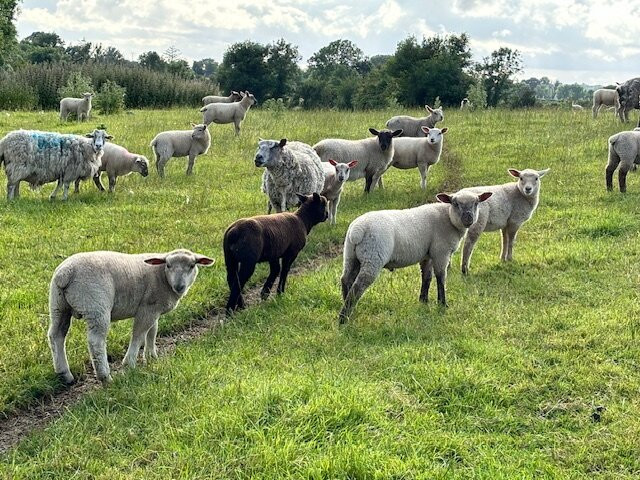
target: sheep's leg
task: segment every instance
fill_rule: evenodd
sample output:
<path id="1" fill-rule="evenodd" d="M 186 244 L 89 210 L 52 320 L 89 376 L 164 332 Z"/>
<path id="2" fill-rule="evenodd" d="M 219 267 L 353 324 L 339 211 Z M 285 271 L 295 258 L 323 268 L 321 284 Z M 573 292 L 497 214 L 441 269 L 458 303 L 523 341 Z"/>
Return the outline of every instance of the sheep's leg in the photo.
<path id="1" fill-rule="evenodd" d="M 384 189 L 384 184 L 382 176 L 378 179 L 377 185 L 380 189 Z"/>
<path id="2" fill-rule="evenodd" d="M 108 315 L 102 315 L 96 314 L 95 316 L 89 315 L 85 316 L 87 324 L 88 342 L 91 359 L 94 370 L 98 380 L 105 384 L 112 380 L 109 367 L 106 346 L 106 338 L 110 323 L 110 319 Z"/>
<path id="3" fill-rule="evenodd" d="M 446 281 L 447 272 L 446 267 L 441 269 L 435 269 L 434 273 L 435 273 L 436 280 L 438 293 L 438 303 L 442 306 L 447 307 L 445 287 Z"/>
<path id="4" fill-rule="evenodd" d="M 237 308 L 238 303 L 238 299 L 241 294 L 238 274 L 239 264 L 235 259 L 226 259 L 227 275 L 227 281 L 230 291 L 230 295 L 226 306 L 226 310 L 228 314 Z"/>
<path id="5" fill-rule="evenodd" d="M 601 106 L 602 105 L 594 104 L 592 108 L 592 110 L 593 118 L 596 119 L 598 114 L 601 107 Z"/>
<path id="6" fill-rule="evenodd" d="M 115 189 L 116 181 L 117 177 L 115 175 L 111 176 L 111 174 L 108 178 L 109 182 L 109 192 L 112 193 L 113 193 Z"/>
<path id="7" fill-rule="evenodd" d="M 240 287 L 237 300 L 237 308 L 241 309 L 245 308 L 245 303 L 243 298 L 242 293 L 246 284 L 253 274 L 255 270 L 256 266 L 256 260 L 249 260 L 247 261 L 242 261 L 238 274 L 238 278 Z"/>
<path id="8" fill-rule="evenodd" d="M 520 226 L 506 226 L 508 241 L 508 246 L 507 253 L 504 259 L 506 261 L 511 261 L 513 257 L 513 249 L 515 244 L 517 232 Z"/>
<path id="9" fill-rule="evenodd" d="M 156 166 L 159 177 L 164 178 L 164 168 L 169 159 L 170 158 L 166 158 L 158 156 L 156 160 Z"/>
<path id="10" fill-rule="evenodd" d="M 279 274 L 281 269 L 280 267 L 280 263 L 279 259 L 269 261 L 270 267 L 270 272 L 268 277 L 263 287 L 261 292 L 261 296 L 262 300 L 266 300 L 269 296 L 275 280 Z"/>
<path id="11" fill-rule="evenodd" d="M 105 189 L 102 183 L 101 182 L 101 173 L 99 172 L 98 174 L 93 177 L 94 182 L 99 191 L 105 191 Z"/>
<path id="12" fill-rule="evenodd" d="M 420 301 L 426 303 L 428 302 L 428 294 L 433 274 L 433 263 L 431 259 L 427 259 L 420 262 L 421 273 L 422 275 L 422 281 L 421 290 L 419 298 Z"/>
<path id="13" fill-rule="evenodd" d="M 20 195 L 20 182 L 17 182 L 14 187 L 14 192 L 15 198 L 18 198 Z"/>
<path id="14" fill-rule="evenodd" d="M 373 176 L 368 174 L 367 175 L 365 179 L 365 186 L 364 191 L 365 193 L 369 193 L 371 189 L 372 185 Z"/>
<path id="15" fill-rule="evenodd" d="M 144 346 L 143 356 L 148 362 L 152 359 L 157 359 L 158 355 L 156 345 L 156 339 L 158 327 L 158 320 L 157 318 L 147 332 L 145 337 Z"/>
<path id="16" fill-rule="evenodd" d="M 79 178 L 75 180 L 74 185 L 74 194 L 79 194 L 80 190 L 79 191 L 80 180 Z"/>
<path id="17" fill-rule="evenodd" d="M 626 192 L 626 179 L 628 172 L 630 169 L 629 165 L 623 162 L 622 164 L 621 162 L 618 172 L 619 186 L 621 194 Z"/>
<path id="18" fill-rule="evenodd" d="M 427 177 L 429 165 L 418 165 L 418 169 L 420 173 L 421 177 L 421 188 L 422 190 L 426 190 Z"/>
<path id="19" fill-rule="evenodd" d="M 295 260 L 297 256 L 298 252 L 286 254 L 282 257 L 282 266 L 280 274 L 279 283 L 277 289 L 277 293 L 280 294 L 284 293 L 287 279 L 290 268 L 292 264 Z"/>
<path id="20" fill-rule="evenodd" d="M 346 300 L 348 294 L 352 287 L 354 282 L 358 275 L 360 271 L 360 263 L 358 259 L 352 258 L 345 261 L 343 269 L 344 270 L 341 279 L 342 295 L 343 301 Z"/>
<path id="21" fill-rule="evenodd" d="M 334 200 L 330 202 L 330 224 L 335 225 L 336 225 L 337 221 L 337 211 L 340 200 L 340 196 Z"/>
<path id="22" fill-rule="evenodd" d="M 189 155 L 187 170 L 186 171 L 187 176 L 188 175 L 192 175 L 193 173 L 193 169 L 196 157 L 196 155 L 192 154 Z"/>
<path id="23" fill-rule="evenodd" d="M 126 353 L 123 361 L 123 365 L 133 368 L 136 366 L 138 355 L 141 347 L 145 341 L 145 337 L 148 332 L 157 321 L 159 316 L 145 312 L 141 313 L 138 313 L 134 319 L 132 334 L 127 352 Z"/>
<path id="24" fill-rule="evenodd" d="M 54 190 L 51 194 L 49 198 L 51 199 L 49 200 L 55 200 L 55 198 L 62 185 L 62 179 L 59 179 L 56 186 Z"/>
<path id="25" fill-rule="evenodd" d="M 507 227 L 506 227 L 501 230 L 502 238 L 502 247 L 500 259 L 503 261 L 507 261 L 507 254 L 509 250 L 509 241 L 510 243 Z"/>
<path id="26" fill-rule="evenodd" d="M 65 345 L 66 336 L 70 327 L 72 314 L 70 310 L 59 310 L 51 308 L 51 322 L 48 331 L 48 337 L 53 359 L 54 370 L 64 383 L 68 385 L 74 383 L 74 378 L 70 371 L 66 356 Z"/>
<path id="27" fill-rule="evenodd" d="M 15 198 L 16 190 L 16 184 L 13 184 L 9 182 L 7 182 L 7 200 L 11 200 Z"/>
<path id="28" fill-rule="evenodd" d="M 381 184 L 379 184 L 379 180 L 381 180 L 384 172 L 377 172 L 373 174 L 372 179 L 371 188 L 373 188 L 377 185 L 381 186 L 379 187 L 382 188 L 383 188 Z"/>
<path id="29" fill-rule="evenodd" d="M 613 175 L 620 162 L 620 158 L 615 151 L 610 151 L 609 156 L 609 161 L 605 171 L 605 175 L 606 187 L 608 191 L 613 191 Z"/>
<path id="30" fill-rule="evenodd" d="M 464 242 L 461 266 L 462 273 L 466 276 L 469 272 L 470 258 L 471 258 L 475 245 L 483 231 L 483 225 L 477 223 L 468 229 L 465 238 Z"/>
<path id="31" fill-rule="evenodd" d="M 346 323 L 359 300 L 366 290 L 376 279 L 381 269 L 374 265 L 369 263 L 370 264 L 363 264 L 355 280 L 344 301 L 344 304 L 339 314 L 339 320 L 340 324 Z"/>
<path id="32" fill-rule="evenodd" d="M 70 182 L 64 182 L 63 185 L 63 200 L 66 201 L 68 200 L 68 193 L 70 185 Z"/>
<path id="33" fill-rule="evenodd" d="M 235 134 L 237 137 L 240 133 L 240 122 L 238 121 L 234 121 Z"/>

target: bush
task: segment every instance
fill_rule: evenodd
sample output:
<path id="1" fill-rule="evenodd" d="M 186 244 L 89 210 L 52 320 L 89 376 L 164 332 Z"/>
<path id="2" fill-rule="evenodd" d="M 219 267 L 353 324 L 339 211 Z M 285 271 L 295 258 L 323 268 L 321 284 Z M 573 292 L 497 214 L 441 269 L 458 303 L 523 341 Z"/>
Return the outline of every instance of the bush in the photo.
<path id="1" fill-rule="evenodd" d="M 477 78 L 473 82 L 469 88 L 466 95 L 468 99 L 472 109 L 483 109 L 487 107 L 487 94 L 483 83 L 481 79 Z"/>
<path id="2" fill-rule="evenodd" d="M 91 79 L 82 75 L 82 73 L 78 71 L 71 74 L 68 78 L 65 86 L 59 88 L 57 92 L 58 94 L 58 100 L 68 97 L 77 98 L 81 98 L 85 92 L 95 93 L 91 83 Z"/>
<path id="3" fill-rule="evenodd" d="M 275 99 L 272 98 L 268 99 L 262 104 L 262 108 L 268 111 L 277 112 L 283 112 L 287 110 L 287 108 L 282 98 Z"/>
<path id="4" fill-rule="evenodd" d="M 508 105 L 513 109 L 522 108 L 528 108 L 536 106 L 536 102 L 535 91 L 527 85 L 523 83 L 519 83 L 514 86 L 509 93 L 507 100 Z"/>
<path id="5" fill-rule="evenodd" d="M 102 85 L 95 99 L 95 106 L 101 113 L 106 115 L 120 112 L 124 109 L 125 101 L 126 89 L 120 86 L 116 83 L 110 80 L 106 80 Z"/>
<path id="6" fill-rule="evenodd" d="M 29 85 L 19 84 L 6 80 L 5 77 L 11 74 L 8 73 L 2 72 L 0 75 L 0 108 L 12 110 L 30 110 L 36 108 L 38 104 L 38 98 L 36 93 Z"/>

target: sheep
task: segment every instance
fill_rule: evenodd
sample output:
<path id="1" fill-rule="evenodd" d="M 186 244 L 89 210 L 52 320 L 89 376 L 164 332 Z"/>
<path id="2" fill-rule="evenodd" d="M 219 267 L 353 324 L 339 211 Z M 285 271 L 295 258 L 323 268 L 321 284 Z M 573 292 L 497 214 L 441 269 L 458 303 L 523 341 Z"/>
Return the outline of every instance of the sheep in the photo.
<path id="1" fill-rule="evenodd" d="M 206 124 L 197 124 L 191 123 L 192 130 L 178 130 L 161 132 L 150 142 L 156 161 L 156 168 L 160 177 L 164 177 L 164 168 L 169 159 L 173 157 L 189 157 L 186 175 L 192 175 L 196 156 L 207 153 L 211 144 L 211 137 Z"/>
<path id="2" fill-rule="evenodd" d="M 443 146 L 443 135 L 449 130 L 446 127 L 442 129 L 434 128 L 422 127 L 422 131 L 427 135 L 425 138 L 401 137 L 394 141 L 394 151 L 393 160 L 391 166 L 400 169 L 405 169 L 418 168 L 421 176 L 421 188 L 426 190 L 426 185 L 428 169 L 439 161 Z M 382 184 L 382 176 L 378 182 Z"/>
<path id="3" fill-rule="evenodd" d="M 124 147 L 111 143 L 105 143 L 101 160 L 101 165 L 98 172 L 93 178 L 96 187 L 101 191 L 105 190 L 100 178 L 102 172 L 106 171 L 109 181 L 109 192 L 114 193 L 117 177 L 122 176 L 126 176 L 133 172 L 138 172 L 144 177 L 148 177 L 148 168 L 149 164 L 148 159 L 144 156 L 131 153 Z M 80 178 L 75 181 L 75 193 L 79 193 L 79 188 Z"/>
<path id="4" fill-rule="evenodd" d="M 580 112 L 584 110 L 584 109 L 585 108 L 578 104 L 572 103 L 571 107 L 574 114 Z"/>
<path id="5" fill-rule="evenodd" d="M 268 197 L 268 204 L 267 213 L 271 213 L 272 207 L 278 212 L 286 211 L 289 207 L 298 205 L 297 193 L 305 195 L 321 192 L 324 184 L 324 172 L 320 159 L 314 150 L 307 144 L 300 142 L 287 142 L 286 137 L 279 141 L 273 140 L 260 140 L 254 161 L 256 167 L 265 167 L 262 180 L 262 190 Z"/>
<path id="6" fill-rule="evenodd" d="M 113 139 L 103 130 L 97 129 L 83 137 L 76 135 L 65 135 L 57 133 L 27 130 L 10 131 L 0 142 L 0 164 L 4 163 L 7 180 L 7 199 L 11 200 L 19 197 L 20 181 L 27 181 L 33 188 L 57 180 L 57 184 L 49 199 L 54 200 L 59 190 L 63 186 L 63 199 L 67 201 L 69 186 L 78 179 L 87 179 L 93 177 L 100 168 L 104 145 L 107 139 Z"/>
<path id="7" fill-rule="evenodd" d="M 640 109 L 640 103 L 639 99 L 640 91 L 640 77 L 636 77 L 616 86 L 616 90 L 618 93 L 619 102 L 618 115 L 622 122 L 628 122 L 628 114 L 631 109 Z"/>
<path id="8" fill-rule="evenodd" d="M 388 120 L 386 124 L 386 128 L 393 130 L 400 129 L 404 130 L 402 136 L 409 137 L 423 137 L 424 135 L 421 127 L 425 126 L 429 128 L 434 128 L 437 123 L 444 120 L 444 114 L 442 108 L 432 109 L 429 105 L 425 105 L 425 109 L 430 113 L 427 117 L 417 118 L 405 115 L 395 116 Z"/>
<path id="9" fill-rule="evenodd" d="M 68 97 L 60 100 L 60 120 L 66 122 L 70 113 L 75 113 L 78 121 L 83 121 L 88 119 L 92 107 L 91 102 L 94 93 L 84 92 L 82 98 L 74 98 Z"/>
<path id="10" fill-rule="evenodd" d="M 466 97 L 462 99 L 460 105 L 460 110 L 462 110 L 467 109 L 471 107 L 471 103 L 470 103 L 468 98 Z"/>
<path id="11" fill-rule="evenodd" d="M 404 130 L 400 129 L 393 131 L 385 130 L 379 131 L 370 127 L 369 132 L 376 138 L 368 138 L 359 140 L 325 139 L 312 146 L 324 163 L 332 159 L 339 163 L 348 163 L 354 160 L 359 162 L 352 170 L 349 177 L 350 182 L 365 177 L 365 192 L 369 193 L 392 162 L 394 151 L 393 138 L 401 136 Z"/>
<path id="12" fill-rule="evenodd" d="M 207 125 L 211 123 L 223 124 L 234 123 L 235 130 L 235 134 L 239 136 L 240 130 L 240 126 L 251 106 L 257 104 L 256 98 L 249 92 L 245 91 L 241 100 L 233 103 L 212 103 L 204 106 L 199 111 L 203 113 L 203 123 Z"/>
<path id="13" fill-rule="evenodd" d="M 127 318 L 134 318 L 132 336 L 122 364 L 135 367 L 140 348 L 143 344 L 145 359 L 158 358 L 155 343 L 159 316 L 173 310 L 195 281 L 198 271 L 197 266 L 209 266 L 214 263 L 214 259 L 182 249 L 162 254 L 129 254 L 106 251 L 95 251 L 74 254 L 63 261 L 56 269 L 51 279 L 49 299 L 50 321 L 48 336 L 55 371 L 65 384 L 73 384 L 74 378 L 70 371 L 65 352 L 65 341 L 72 317 L 85 319 L 87 324 L 89 350 L 94 370 L 98 380 L 105 384 L 111 381 L 106 346 L 106 338 L 110 323 Z"/>
<path id="14" fill-rule="evenodd" d="M 613 107 L 616 111 L 620 106 L 617 89 L 610 89 L 602 88 L 594 91 L 593 96 L 593 104 L 592 109 L 593 119 L 597 118 L 597 114 L 603 105 Z"/>
<path id="15" fill-rule="evenodd" d="M 335 162 L 332 158 L 327 163 L 323 162 L 322 165 L 324 169 L 325 179 L 323 188 L 321 194 L 328 200 L 329 220 L 331 225 L 335 225 L 337 217 L 337 209 L 340 202 L 342 191 L 345 183 L 349 178 L 351 169 L 358 164 L 357 160 L 352 161 L 347 164 Z"/>
<path id="16" fill-rule="evenodd" d="M 465 239 L 462 257 L 462 273 L 466 276 L 469 272 L 469 264 L 474 247 L 482 232 L 502 230 L 502 244 L 501 261 L 512 261 L 513 249 L 519 228 L 531 218 L 539 203 L 540 179 L 548 173 L 550 169 L 537 171 L 530 169 L 519 171 L 515 169 L 508 169 L 509 174 L 519 179 L 518 181 L 499 185 L 472 187 L 461 190 L 475 195 L 481 192 L 493 192 L 491 199 L 483 204 L 479 209 L 477 221 L 468 229 Z"/>
<path id="17" fill-rule="evenodd" d="M 231 103 L 239 101 L 242 99 L 242 95 L 236 91 L 231 91 L 230 95 L 226 96 L 209 95 L 202 98 L 203 105 L 207 105 L 213 103 Z"/>
<path id="18" fill-rule="evenodd" d="M 608 141 L 609 147 L 608 162 L 605 172 L 606 187 L 608 191 L 613 191 L 613 175 L 616 169 L 619 165 L 618 175 L 620 192 L 625 194 L 626 190 L 626 178 L 629 171 L 635 170 L 640 161 L 640 120 L 638 126 L 634 130 L 620 132 L 609 137 Z"/>
<path id="19" fill-rule="evenodd" d="M 433 203 L 403 210 L 391 210 L 371 211 L 357 218 L 350 224 L 345 239 L 343 254 L 343 270 L 341 278 L 342 296 L 344 303 L 339 315 L 339 324 L 344 324 L 349 318 L 358 301 L 365 291 L 375 280 L 383 268 L 391 270 L 419 263 L 422 271 L 422 285 L 419 299 L 423 302 L 428 302 L 428 293 L 433 273 L 436 277 L 439 304 L 446 307 L 445 287 L 447 270 L 451 256 L 457 249 L 466 230 L 477 220 L 479 205 L 491 197 L 492 192 L 485 192 L 479 195 L 468 192 L 458 192 L 452 195 L 440 192 L 436 197 L 440 203 Z"/>
<path id="20" fill-rule="evenodd" d="M 257 263 L 270 262 L 270 272 L 261 292 L 261 299 L 267 300 L 276 277 L 280 276 L 277 293 L 284 293 L 286 282 L 290 267 L 306 243 L 306 238 L 313 227 L 327 219 L 327 199 L 314 192 L 311 196 L 298 195 L 300 206 L 295 213 L 285 212 L 240 219 L 229 226 L 224 234 L 223 247 L 230 295 L 226 307 L 227 315 L 245 307 L 242 291 L 247 281 L 251 278 Z"/>

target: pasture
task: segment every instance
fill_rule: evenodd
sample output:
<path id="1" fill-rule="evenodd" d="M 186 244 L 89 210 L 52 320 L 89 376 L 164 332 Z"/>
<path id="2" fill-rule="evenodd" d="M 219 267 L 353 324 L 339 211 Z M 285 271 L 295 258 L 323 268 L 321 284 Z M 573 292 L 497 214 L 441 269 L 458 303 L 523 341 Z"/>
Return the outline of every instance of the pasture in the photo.
<path id="1" fill-rule="evenodd" d="M 607 136 L 632 126 L 618 124 L 607 113 L 592 121 L 590 112 L 508 111 L 459 112 L 445 109 L 446 139 L 442 160 L 430 170 L 426 193 L 420 189 L 418 170 L 390 170 L 385 176 L 385 190 L 362 194 L 362 181 L 347 184 L 334 228 L 325 223 L 314 228 L 297 264 L 306 266 L 290 277 L 286 295 L 253 305 L 195 341 L 179 344 L 174 354 L 115 376 L 112 386 L 89 393 L 63 416 L 0 457 L 0 476 L 7 478 L 488 478 L 637 478 L 640 473 L 640 377 L 639 304 L 640 179 L 630 174 L 627 195 L 604 190 Z M 394 112 L 274 112 L 251 110 L 237 139 L 231 125 L 212 125 L 212 150 L 197 159 L 193 178 L 185 176 L 186 159 L 170 159 L 163 182 L 152 167 L 147 179 L 135 174 L 119 180 L 115 194 L 99 193 L 89 181 L 67 203 L 47 201 L 53 183 L 34 193 L 23 187 L 20 200 L 7 204 L 4 172 L 0 178 L 0 414 L 7 415 L 61 388 L 54 374 L 46 339 L 48 282 L 56 265 L 73 252 L 102 249 L 128 252 L 167 251 L 181 246 L 216 258 L 216 266 L 203 271 L 177 311 L 160 319 L 160 335 L 174 332 L 224 306 L 228 292 L 221 249 L 223 231 L 234 219 L 265 212 L 266 198 L 260 191 L 262 170 L 252 164 L 258 137 L 299 140 L 312 144 L 326 137 L 363 138 L 369 126 L 380 128 Z M 485 233 L 476 246 L 468 278 L 460 275 L 460 252 L 455 254 L 447 283 L 449 309 L 437 308 L 433 284 L 429 305 L 419 304 L 419 266 L 383 273 L 362 298 L 349 324 L 339 328 L 341 246 L 348 223 L 366 210 L 409 207 L 433 201 L 436 193 L 468 186 L 510 182 L 506 168 L 552 168 L 542 182 L 540 207 L 519 232 L 512 263 L 500 264 L 500 233 Z M 58 124 L 56 112 L 0 114 L 0 135 L 19 127 L 80 133 L 104 121 L 115 142 L 152 159 L 148 143 L 158 131 L 185 128 L 200 117 L 194 108 L 164 111 L 142 111 L 90 120 L 89 124 Z M 73 321 L 66 348 L 73 373 L 91 375 L 83 321 Z M 118 363 L 127 347 L 131 321 L 113 324 L 108 341 L 109 354 Z M 262 282 L 267 272 L 263 266 L 251 281 Z"/>

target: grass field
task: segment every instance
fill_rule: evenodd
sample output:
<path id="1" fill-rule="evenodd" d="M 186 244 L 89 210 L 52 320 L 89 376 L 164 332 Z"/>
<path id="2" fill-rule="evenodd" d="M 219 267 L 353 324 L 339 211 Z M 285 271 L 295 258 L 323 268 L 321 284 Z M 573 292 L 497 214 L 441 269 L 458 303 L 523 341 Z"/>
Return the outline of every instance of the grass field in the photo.
<path id="1" fill-rule="evenodd" d="M 302 258 L 313 266 L 290 280 L 286 295 L 249 308 L 218 329 L 147 366 L 116 376 L 112 386 L 88 395 L 60 419 L 0 458 L 0 475 L 9 478 L 528 478 L 638 478 L 640 471 L 639 269 L 640 181 L 631 175 L 627 195 L 604 190 L 607 136 L 624 128 L 607 114 L 594 121 L 587 116 L 560 112 L 491 111 L 465 114 L 447 111 L 444 125 L 449 127 L 442 161 L 431 170 L 426 194 L 420 190 L 418 170 L 388 172 L 384 190 L 363 196 L 360 182 L 347 185 L 335 227 L 323 224 L 315 228 Z M 224 303 L 227 291 L 220 245 L 224 228 L 236 218 L 264 212 L 265 198 L 259 191 L 261 172 L 252 163 L 257 137 L 298 139 L 310 143 L 326 137 L 362 138 L 369 126 L 381 127 L 391 112 L 250 112 L 240 138 L 233 138 L 231 126 L 214 126 L 211 153 L 197 160 L 195 177 L 185 177 L 186 160 L 171 160 L 165 181 L 133 175 L 120 180 L 115 195 L 99 194 L 89 182 L 68 203 L 47 201 L 52 184 L 9 204 L 0 199 L 0 412 L 8 413 L 57 388 L 46 340 L 48 282 L 55 266 L 68 255 L 81 250 L 162 251 L 183 246 L 217 258 L 217 265 L 204 271 L 178 309 L 160 320 L 163 333 L 178 329 Z M 361 301 L 350 324 L 338 328 L 340 256 L 326 255 L 341 244 L 349 221 L 370 209 L 411 207 L 433 199 L 437 191 L 509 181 L 507 167 L 553 169 L 543 180 L 540 208 L 520 232 L 512 264 L 499 263 L 500 233 L 485 234 L 477 244 L 468 278 L 461 278 L 458 252 L 447 282 L 449 309 L 418 303 L 419 267 L 383 273 Z M 198 117 L 191 109 L 162 112 L 143 111 L 103 119 L 119 143 L 150 156 L 148 144 L 157 131 L 183 127 Z M 54 113 L 0 115 L 0 134 L 19 127 L 83 132 L 75 123 L 60 127 Z M 84 322 L 74 322 L 67 349 L 73 373 L 83 373 L 88 360 Z M 125 320 L 111 328 L 108 353 L 119 359 L 125 350 L 131 323 Z M 591 417 L 596 406 L 606 407 L 599 422 Z M 253 279 L 263 280 L 264 268 Z"/>

